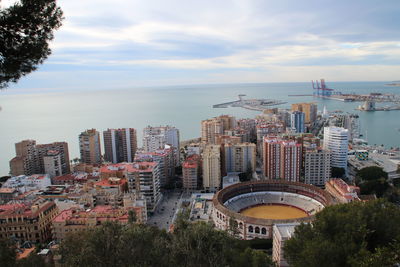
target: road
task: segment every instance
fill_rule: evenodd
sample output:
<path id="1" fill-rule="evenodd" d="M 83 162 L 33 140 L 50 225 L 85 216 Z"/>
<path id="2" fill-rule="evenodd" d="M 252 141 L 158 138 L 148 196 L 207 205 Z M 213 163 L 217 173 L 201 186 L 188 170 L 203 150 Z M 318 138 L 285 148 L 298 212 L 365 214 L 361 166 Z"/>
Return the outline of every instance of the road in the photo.
<path id="1" fill-rule="evenodd" d="M 182 194 L 180 190 L 172 190 L 168 191 L 163 191 L 163 198 L 159 204 L 153 215 L 149 218 L 147 224 L 151 225 L 156 226 L 161 229 L 169 230 L 171 224 L 180 202 L 179 201 Z"/>

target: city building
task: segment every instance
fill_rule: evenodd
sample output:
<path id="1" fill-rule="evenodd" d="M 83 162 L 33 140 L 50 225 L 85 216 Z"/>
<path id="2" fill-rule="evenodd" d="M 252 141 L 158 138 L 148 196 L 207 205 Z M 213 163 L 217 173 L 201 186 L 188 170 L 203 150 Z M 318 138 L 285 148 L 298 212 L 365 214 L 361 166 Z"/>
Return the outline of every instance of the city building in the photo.
<path id="1" fill-rule="evenodd" d="M 54 202 L 47 201 L 39 199 L 32 203 L 16 203 L 0 205 L 0 238 L 9 238 L 20 242 L 21 244 L 27 241 L 34 243 L 44 243 L 47 241 L 51 240 L 51 223 L 54 217 L 58 214 L 58 210 Z"/>
<path id="2" fill-rule="evenodd" d="M 196 154 L 187 157 L 185 161 L 184 161 L 182 165 L 183 183 L 183 189 L 188 190 L 195 190 L 198 188 L 201 171 L 201 159 L 200 155 Z"/>
<path id="3" fill-rule="evenodd" d="M 100 136 L 99 132 L 94 129 L 90 129 L 83 132 L 79 135 L 80 155 L 81 159 L 81 163 L 90 164 L 101 164 L 102 159 L 101 158 L 101 153 Z"/>
<path id="4" fill-rule="evenodd" d="M 145 197 L 148 211 L 154 211 L 158 204 L 161 198 L 160 187 L 159 170 L 159 166 L 157 162 L 136 162 L 127 165 L 125 172 L 128 183 L 129 191 L 134 193 L 137 195 L 142 195 Z"/>
<path id="5" fill-rule="evenodd" d="M 347 167 L 348 145 L 348 130 L 340 127 L 336 127 L 330 126 L 332 127 L 324 127 L 324 133 L 323 148 L 331 151 L 331 167 L 344 168 L 347 172 Z"/>
<path id="6" fill-rule="evenodd" d="M 337 178 L 333 178 L 335 179 L 330 179 L 326 182 L 325 186 L 325 190 L 331 194 L 338 202 L 343 203 L 348 203 L 354 201 L 359 201 L 360 188 L 356 186 L 353 186 L 349 185 L 341 179 Z"/>
<path id="7" fill-rule="evenodd" d="M 304 171 L 304 183 L 311 184 L 319 187 L 324 186 L 327 181 L 331 178 L 331 168 L 330 164 L 331 158 L 331 153 L 329 150 L 325 150 L 320 147 L 303 147 Z"/>
<path id="8" fill-rule="evenodd" d="M 224 144 L 223 149 L 225 162 L 224 166 L 225 166 L 226 173 L 235 172 L 239 172 L 243 173 L 249 171 L 254 172 L 256 167 L 256 145 L 252 143 L 241 143 L 239 144 Z"/>
<path id="9" fill-rule="evenodd" d="M 61 170 L 62 174 L 69 173 L 70 171 L 70 166 L 68 148 L 68 144 L 65 142 L 56 142 L 48 144 L 41 144 L 37 145 L 35 140 L 24 140 L 20 142 L 15 144 L 16 156 L 10 162 L 10 171 L 11 175 L 15 176 L 22 175 L 30 175 L 34 174 L 45 173 L 44 159 L 43 158 L 47 155 L 48 151 L 59 151 L 60 155 L 61 165 Z"/>
<path id="10" fill-rule="evenodd" d="M 176 150 L 168 145 L 165 145 L 165 149 L 158 149 L 152 152 L 146 152 L 140 151 L 136 153 L 135 158 L 135 162 L 158 162 L 160 178 L 160 186 L 166 186 L 173 178 L 175 174 L 175 154 Z"/>
<path id="11" fill-rule="evenodd" d="M 273 227 L 273 243 L 272 258 L 273 260 L 278 266 L 283 267 L 289 266 L 289 265 L 285 259 L 283 249 L 285 241 L 291 238 L 295 231 L 295 227 L 301 224 L 299 223 L 291 223 L 289 224 L 275 224 Z"/>
<path id="12" fill-rule="evenodd" d="M 305 131 L 305 113 L 300 111 L 293 111 L 291 114 L 291 128 L 297 133 L 304 133 Z"/>
<path id="13" fill-rule="evenodd" d="M 308 124 L 312 124 L 316 121 L 317 117 L 317 105 L 314 103 L 295 103 L 297 104 L 292 104 L 292 111 L 299 111 L 305 113 L 305 123 Z"/>
<path id="14" fill-rule="evenodd" d="M 300 181 L 300 172 L 302 164 L 302 149 L 301 145 L 295 141 L 291 140 L 283 140 L 279 137 L 275 136 L 265 136 L 263 144 L 263 172 L 267 179 L 280 179 L 288 181 Z"/>
<path id="15" fill-rule="evenodd" d="M 51 185 L 51 181 L 50 176 L 46 174 L 42 175 L 38 174 L 28 176 L 22 175 L 9 178 L 2 186 L 2 188 L 13 188 L 17 190 L 21 193 L 29 192 L 30 191 L 35 190 L 39 191 L 40 190 L 44 190 L 46 187 Z"/>
<path id="16" fill-rule="evenodd" d="M 136 130 L 133 128 L 124 128 L 120 129 L 108 129 L 105 131 L 103 131 L 104 145 L 105 152 L 104 157 L 105 161 L 114 163 L 127 162 L 133 162 L 134 158 L 137 148 L 137 139 Z"/>
<path id="17" fill-rule="evenodd" d="M 180 166 L 180 137 L 179 130 L 172 126 L 161 126 L 155 127 L 149 126 L 143 129 L 143 148 L 145 152 L 154 152 L 161 149 L 164 149 L 166 145 L 172 147 L 174 152 L 175 166 Z"/>
<path id="18" fill-rule="evenodd" d="M 43 156 L 44 168 L 46 174 L 50 175 L 50 177 L 53 177 L 62 175 L 62 170 L 61 155 L 60 151 L 56 150 L 51 150 L 47 151 L 46 155 Z"/>
<path id="19" fill-rule="evenodd" d="M 86 209 L 88 210 L 73 208 L 63 211 L 54 218 L 52 222 L 53 226 L 53 238 L 57 241 L 61 241 L 65 238 L 68 233 L 72 233 L 99 226 L 106 222 L 112 221 L 121 223 L 122 224 L 127 224 L 129 221 L 129 210 L 135 211 L 137 222 L 143 222 L 141 207 L 126 208 L 107 206 L 97 206 L 92 209 Z"/>
<path id="20" fill-rule="evenodd" d="M 96 181 L 100 178 L 98 174 L 98 173 L 75 172 L 69 174 L 68 174 L 51 178 L 51 181 L 52 185 L 66 185 L 83 184 L 87 183 L 89 181 Z"/>
<path id="21" fill-rule="evenodd" d="M 219 145 L 207 145 L 204 150 L 202 155 L 203 163 L 203 189 L 211 191 L 217 191 L 221 186 L 221 152 L 220 154 L 221 146 Z"/>
<path id="22" fill-rule="evenodd" d="M 223 135 L 225 130 L 230 130 L 236 127 L 236 121 L 235 117 L 227 115 L 220 115 L 222 116 L 211 118 L 212 119 L 203 120 L 201 123 L 201 142 L 203 143 L 212 144 L 216 144 L 217 142 L 217 137 L 221 135 Z"/>

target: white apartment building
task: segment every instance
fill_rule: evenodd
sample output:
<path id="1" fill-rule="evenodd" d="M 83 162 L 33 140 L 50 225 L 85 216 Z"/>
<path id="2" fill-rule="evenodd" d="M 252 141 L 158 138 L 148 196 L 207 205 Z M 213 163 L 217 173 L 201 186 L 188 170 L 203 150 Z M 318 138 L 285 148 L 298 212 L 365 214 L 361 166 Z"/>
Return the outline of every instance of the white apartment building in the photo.
<path id="1" fill-rule="evenodd" d="M 329 126 L 331 127 L 324 127 L 324 133 L 323 148 L 331 151 L 331 167 L 344 168 L 347 172 L 347 164 L 348 144 L 349 134 L 348 130 L 340 127 Z"/>

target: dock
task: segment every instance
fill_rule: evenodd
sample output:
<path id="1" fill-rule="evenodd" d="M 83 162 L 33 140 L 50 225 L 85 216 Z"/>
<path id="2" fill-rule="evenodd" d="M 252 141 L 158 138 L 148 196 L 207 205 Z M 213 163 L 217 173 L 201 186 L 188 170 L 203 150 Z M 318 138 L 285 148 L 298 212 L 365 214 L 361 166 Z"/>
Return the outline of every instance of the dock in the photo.
<path id="1" fill-rule="evenodd" d="M 288 103 L 280 100 L 268 99 L 245 99 L 244 96 L 246 96 L 242 94 L 238 96 L 239 100 L 222 103 L 213 105 L 213 108 L 220 108 L 237 107 L 241 107 L 246 109 L 258 111 L 262 111 L 269 108 L 269 107 Z"/>

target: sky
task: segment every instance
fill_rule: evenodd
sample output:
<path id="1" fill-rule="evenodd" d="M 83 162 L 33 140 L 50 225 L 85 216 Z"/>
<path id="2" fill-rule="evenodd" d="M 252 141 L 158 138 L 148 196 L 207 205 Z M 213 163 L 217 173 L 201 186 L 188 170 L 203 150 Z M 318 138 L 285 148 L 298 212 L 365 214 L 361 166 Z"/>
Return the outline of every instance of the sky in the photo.
<path id="1" fill-rule="evenodd" d="M 201 0 L 57 0 L 64 13 L 63 26 L 57 31 L 51 44 L 52 54 L 37 71 L 28 75 L 8 88 L 16 91 L 117 88 L 198 84 L 280 82 L 307 82 L 313 79 L 325 78 L 329 81 L 383 81 L 400 80 L 400 0 L 301 0 L 230 0 Z M 16 1 L 4 0 L 0 3 L 4 7 Z"/>

